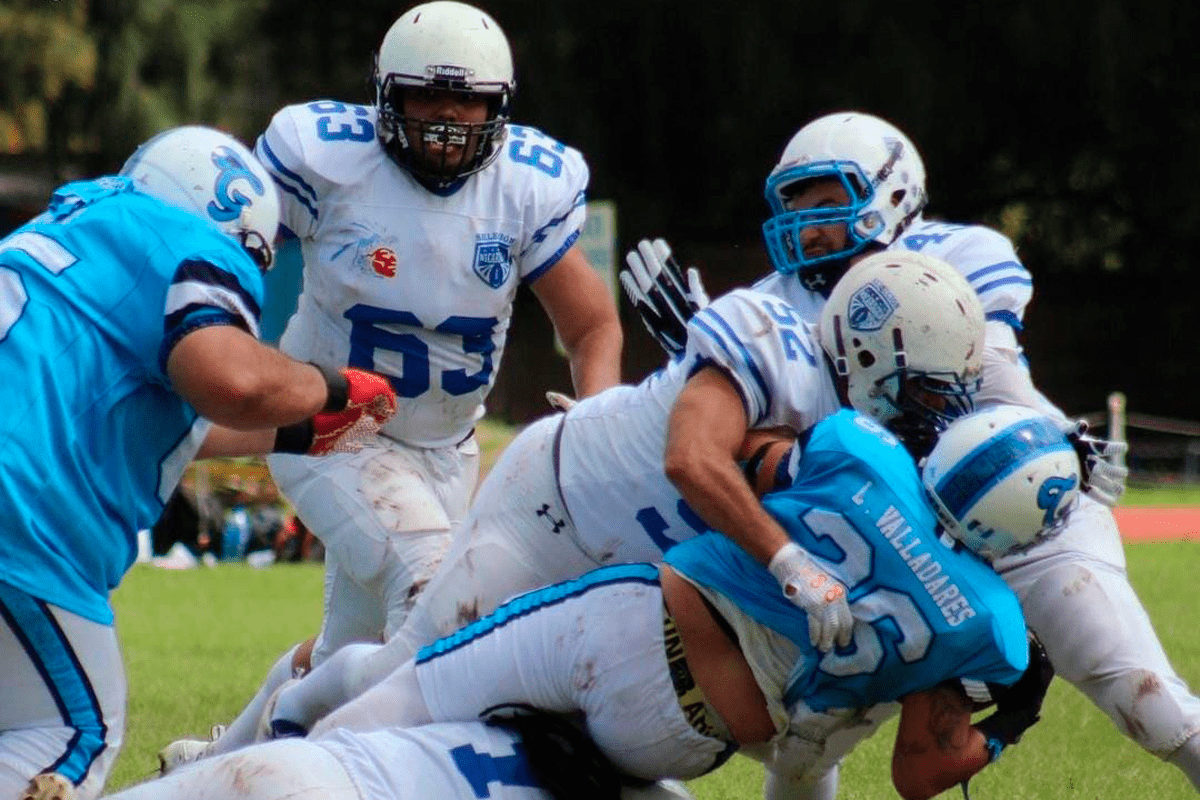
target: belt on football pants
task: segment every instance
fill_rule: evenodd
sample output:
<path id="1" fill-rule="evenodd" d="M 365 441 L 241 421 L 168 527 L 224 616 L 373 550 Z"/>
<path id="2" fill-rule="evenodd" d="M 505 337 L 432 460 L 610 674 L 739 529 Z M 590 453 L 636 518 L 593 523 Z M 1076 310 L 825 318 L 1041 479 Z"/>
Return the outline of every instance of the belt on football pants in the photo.
<path id="1" fill-rule="evenodd" d="M 737 747 L 724 721 L 712 707 L 692 675 L 684 654 L 681 638 L 674 619 L 664 604 L 663 615 L 664 648 L 670 676 L 680 707 L 689 724 L 701 735 L 728 743 Z"/>

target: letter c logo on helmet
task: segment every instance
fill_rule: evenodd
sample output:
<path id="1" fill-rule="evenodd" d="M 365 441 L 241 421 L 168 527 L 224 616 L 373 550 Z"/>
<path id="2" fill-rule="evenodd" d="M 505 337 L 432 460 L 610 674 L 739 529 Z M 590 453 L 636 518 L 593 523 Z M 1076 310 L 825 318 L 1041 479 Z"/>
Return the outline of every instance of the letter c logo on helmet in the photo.
<path id="1" fill-rule="evenodd" d="M 1048 528 L 1053 526 L 1056 521 L 1066 510 L 1063 500 L 1070 497 L 1073 490 L 1077 490 L 1079 482 L 1076 474 L 1069 477 L 1051 477 L 1046 479 L 1039 489 L 1037 497 L 1037 504 L 1039 508 L 1044 510 L 1043 525 Z"/>
<path id="2" fill-rule="evenodd" d="M 212 154 L 212 162 L 218 171 L 213 192 L 215 197 L 207 203 L 206 209 L 211 218 L 218 222 L 226 222 L 236 219 L 242 214 L 243 208 L 253 206 L 253 200 L 233 185 L 235 181 L 245 180 L 256 195 L 262 197 L 265 191 L 263 183 L 251 170 L 244 160 L 232 149 L 224 145 L 216 147 Z"/>

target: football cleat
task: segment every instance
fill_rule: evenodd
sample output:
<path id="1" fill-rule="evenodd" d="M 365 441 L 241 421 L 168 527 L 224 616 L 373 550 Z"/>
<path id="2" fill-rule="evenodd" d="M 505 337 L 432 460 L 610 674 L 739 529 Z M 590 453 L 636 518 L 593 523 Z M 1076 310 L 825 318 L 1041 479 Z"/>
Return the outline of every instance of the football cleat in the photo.
<path id="1" fill-rule="evenodd" d="M 208 756 L 212 744 L 218 740 L 225 732 L 225 725 L 214 725 L 211 730 L 209 740 L 185 739 L 173 741 L 159 752 L 159 774 L 164 776 L 181 766 L 194 762 Z"/>
<path id="2" fill-rule="evenodd" d="M 76 800 L 77 796 L 73 783 L 58 773 L 42 773 L 33 778 L 19 800 Z"/>

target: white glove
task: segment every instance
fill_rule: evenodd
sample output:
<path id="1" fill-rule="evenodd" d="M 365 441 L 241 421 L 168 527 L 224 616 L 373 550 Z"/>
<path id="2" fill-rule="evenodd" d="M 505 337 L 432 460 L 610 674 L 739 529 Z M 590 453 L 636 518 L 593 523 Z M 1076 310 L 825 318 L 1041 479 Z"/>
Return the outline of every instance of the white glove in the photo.
<path id="1" fill-rule="evenodd" d="M 553 408 L 565 412 L 570 410 L 578 401 L 568 395 L 554 391 L 547 391 L 545 395 L 547 402 Z"/>
<path id="2" fill-rule="evenodd" d="M 1129 448 L 1126 442 L 1107 440 L 1088 435 L 1088 423 L 1083 420 L 1067 421 L 1063 432 L 1076 451 L 1081 465 L 1081 488 L 1096 500 L 1108 506 L 1114 506 L 1119 500 L 1125 489 L 1129 471 L 1122 461 Z"/>
<path id="3" fill-rule="evenodd" d="M 688 268 L 685 276 L 668 243 L 660 238 L 652 241 L 644 239 L 638 242 L 637 248 L 626 253 L 627 270 L 620 272 L 620 280 L 623 288 L 650 333 L 669 355 L 674 356 L 684 351 L 687 338 L 686 327 L 689 319 L 710 302 L 702 284 L 698 270 L 694 267 Z"/>
<path id="4" fill-rule="evenodd" d="M 777 580 L 787 598 L 805 611 L 808 619 L 811 644 L 823 653 L 832 650 L 835 641 L 839 647 L 848 645 L 851 640 L 854 621 L 846 598 L 847 593 L 844 585 L 813 560 L 803 548 L 793 542 L 782 546 L 771 559 L 768 569 Z"/>

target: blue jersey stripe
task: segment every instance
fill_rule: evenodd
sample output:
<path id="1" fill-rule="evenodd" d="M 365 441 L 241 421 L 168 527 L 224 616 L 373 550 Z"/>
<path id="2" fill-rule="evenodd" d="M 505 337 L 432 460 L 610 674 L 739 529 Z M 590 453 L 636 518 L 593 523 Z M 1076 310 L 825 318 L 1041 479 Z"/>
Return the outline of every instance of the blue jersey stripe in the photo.
<path id="1" fill-rule="evenodd" d="M 553 217 L 544 225 L 536 230 L 531 236 L 529 245 L 522 253 L 523 256 L 529 249 L 545 240 L 550 229 L 558 226 L 568 219 L 575 210 L 586 203 L 586 196 L 585 192 L 581 190 L 576 195 L 570 208 L 563 214 L 559 216 Z"/>
<path id="2" fill-rule="evenodd" d="M 1014 276 L 1003 278 L 975 287 L 977 294 L 982 296 L 989 291 L 1003 286 L 1010 285 L 1032 286 L 1032 280 L 1026 272 L 1025 277 L 1019 276 Z"/>
<path id="3" fill-rule="evenodd" d="M 752 355 L 738 337 L 736 331 L 709 306 L 696 314 L 693 318 L 697 325 L 724 349 L 731 358 L 745 364 L 760 393 L 762 410 L 758 418 L 751 422 L 755 425 L 771 413 L 771 393 L 762 372 L 754 360 Z M 728 339 L 716 331 L 713 325 L 718 326 L 726 332 Z"/>
<path id="4" fill-rule="evenodd" d="M 1007 310 L 999 310 L 990 312 L 985 315 L 986 321 L 996 321 L 1004 323 L 1008 325 L 1017 331 L 1023 330 L 1023 324 L 1020 318 L 1014 312 Z"/>
<path id="5" fill-rule="evenodd" d="M 304 181 L 302 177 L 285 167 L 271 149 L 265 138 L 260 138 L 261 151 L 267 156 L 269 169 L 275 183 L 280 190 L 296 198 L 299 203 L 308 211 L 315 220 L 319 217 L 316 205 L 316 192 L 314 188 Z M 289 181 L 295 181 L 295 185 Z"/>
<path id="6" fill-rule="evenodd" d="M 1009 260 L 978 269 L 966 276 L 969 283 L 973 283 L 979 278 L 1002 270 L 1009 271 L 1007 270 L 1015 271 L 1027 277 L 1030 275 L 1021 263 L 1017 261 Z"/>
<path id="7" fill-rule="evenodd" d="M 523 278 L 523 281 L 527 284 L 531 283 L 536 280 L 551 267 L 556 264 L 575 243 L 580 235 L 582 231 L 575 231 L 553 255 Z"/>
<path id="8" fill-rule="evenodd" d="M 0 613 L 42 678 L 58 709 L 64 724 L 75 731 L 61 756 L 41 771 L 57 772 L 77 785 L 83 781 L 94 762 L 106 748 L 107 727 L 95 692 L 69 641 L 45 603 L 0 582 Z"/>
<path id="9" fill-rule="evenodd" d="M 465 646 L 514 620 L 582 595 L 595 588 L 625 582 L 657 585 L 659 581 L 658 567 L 652 564 L 621 564 L 597 569 L 578 578 L 562 582 L 523 594 L 503 604 L 490 614 L 419 650 L 415 658 L 418 665 Z"/>

